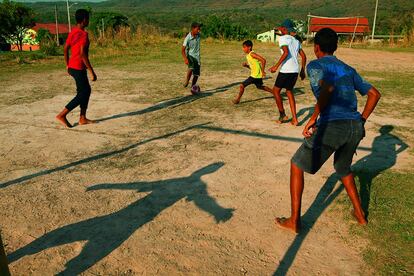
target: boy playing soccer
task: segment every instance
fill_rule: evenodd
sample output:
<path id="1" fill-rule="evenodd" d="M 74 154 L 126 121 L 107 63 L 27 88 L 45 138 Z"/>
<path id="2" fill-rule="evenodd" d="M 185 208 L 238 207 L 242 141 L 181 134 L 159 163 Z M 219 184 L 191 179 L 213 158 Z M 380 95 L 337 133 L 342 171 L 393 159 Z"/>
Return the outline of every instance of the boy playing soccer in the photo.
<path id="1" fill-rule="evenodd" d="M 354 69 L 336 58 L 333 54 L 337 50 L 338 36 L 332 29 L 324 28 L 316 34 L 314 42 L 314 51 L 317 59 L 309 63 L 307 70 L 312 90 L 317 100 L 313 114 L 303 131 L 305 141 L 293 156 L 291 163 L 290 189 L 291 195 L 291 216 L 287 218 L 276 218 L 276 224 L 281 227 L 286 228 L 298 234 L 301 227 L 301 201 L 304 184 L 304 171 L 314 175 L 332 154 L 334 154 L 334 165 L 336 173 L 340 178 L 354 207 L 353 213 L 359 224 L 364 225 L 367 221 L 361 205 L 351 168 L 352 159 L 358 145 L 365 135 L 364 123 L 373 111 L 380 98 L 380 94 L 376 88 L 364 81 Z M 357 110 L 357 99 L 355 91 L 368 96 L 362 115 Z"/>
<path id="2" fill-rule="evenodd" d="M 296 112 L 296 105 L 293 90 L 300 71 L 300 76 L 303 81 L 305 77 L 306 55 L 302 49 L 299 41 L 294 37 L 289 34 L 294 32 L 294 23 L 287 18 L 278 29 L 283 34 L 279 39 L 279 44 L 281 49 L 282 55 L 276 65 L 270 68 L 270 72 L 274 73 L 281 65 L 280 71 L 278 75 L 274 86 L 273 91 L 280 114 L 278 123 L 283 123 L 288 119 L 284 110 L 282 98 L 280 94 L 282 88 L 286 88 L 286 93 L 288 98 L 292 115 L 292 125 L 298 125 L 298 122 Z M 301 55 L 302 63 L 301 70 L 299 70 L 298 55 Z"/>
<path id="3" fill-rule="evenodd" d="M 86 118 L 86 113 L 91 92 L 91 88 L 88 80 L 86 68 L 90 73 L 92 81 L 96 81 L 97 77 L 90 63 L 88 55 L 89 49 L 89 42 L 88 33 L 84 30 L 89 24 L 89 12 L 83 8 L 76 11 L 75 16 L 77 24 L 77 28 L 74 28 L 68 36 L 64 49 L 64 56 L 68 73 L 74 78 L 77 89 L 77 94 L 56 117 L 59 122 L 66 127 L 73 127 L 66 118 L 67 114 L 75 108 L 80 105 L 80 118 L 79 123 L 80 125 L 89 124 L 95 122 Z M 71 50 L 71 54 L 69 58 L 69 48 Z"/>
<path id="4" fill-rule="evenodd" d="M 198 79 L 200 75 L 200 69 L 201 65 L 200 60 L 200 35 L 202 24 L 194 22 L 191 26 L 191 31 L 186 37 L 183 43 L 182 48 L 182 55 L 184 59 L 185 64 L 188 65 L 188 69 L 185 82 L 183 87 L 187 87 L 192 75 L 193 77 L 192 82 L 192 86 L 196 85 Z"/>
<path id="5" fill-rule="evenodd" d="M 246 55 L 247 62 L 244 62 L 242 65 L 243 67 L 250 68 L 251 72 L 250 77 L 243 82 L 240 86 L 240 90 L 239 94 L 236 99 L 232 100 L 234 104 L 238 104 L 240 101 L 246 87 L 254 83 L 258 89 L 266 91 L 272 93 L 272 89 L 263 85 L 263 79 L 265 76 L 265 70 L 266 60 L 258 54 L 252 50 L 253 46 L 252 41 L 248 40 L 243 43 L 243 50 Z"/>

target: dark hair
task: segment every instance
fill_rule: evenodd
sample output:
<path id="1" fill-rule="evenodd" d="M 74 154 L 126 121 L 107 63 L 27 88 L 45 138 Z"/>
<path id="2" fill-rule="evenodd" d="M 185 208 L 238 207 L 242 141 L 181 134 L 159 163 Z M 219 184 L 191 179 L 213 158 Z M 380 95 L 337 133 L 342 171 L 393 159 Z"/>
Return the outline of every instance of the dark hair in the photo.
<path id="1" fill-rule="evenodd" d="M 319 30 L 315 36 L 314 42 L 315 44 L 320 46 L 321 51 L 325 52 L 326 53 L 333 54 L 337 49 L 338 41 L 338 37 L 337 33 L 333 30 L 329 28 L 324 28 L 320 30 Z"/>
<path id="2" fill-rule="evenodd" d="M 82 23 L 85 19 L 89 19 L 89 12 L 85 9 L 78 9 L 75 14 L 75 18 L 77 23 Z"/>
<path id="3" fill-rule="evenodd" d="M 251 40 L 247 40 L 243 42 L 243 46 L 247 46 L 252 48 L 253 46 L 253 42 Z"/>

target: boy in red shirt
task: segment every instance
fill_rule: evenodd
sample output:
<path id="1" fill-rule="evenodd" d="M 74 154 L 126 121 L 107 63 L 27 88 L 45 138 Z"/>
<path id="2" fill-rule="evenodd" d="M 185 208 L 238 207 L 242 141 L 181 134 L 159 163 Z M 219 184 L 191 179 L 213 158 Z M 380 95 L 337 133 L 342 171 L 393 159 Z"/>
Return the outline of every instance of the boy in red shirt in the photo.
<path id="1" fill-rule="evenodd" d="M 72 30 L 67 39 L 64 49 L 64 56 L 68 72 L 74 79 L 77 87 L 77 94 L 56 117 L 59 122 L 66 127 L 72 127 L 66 117 L 68 113 L 78 106 L 81 108 L 79 124 L 81 125 L 93 123 L 95 122 L 86 118 L 86 112 L 91 92 L 91 88 L 88 80 L 86 68 L 90 73 L 92 81 L 96 81 L 97 77 L 91 65 L 88 57 L 89 43 L 88 33 L 85 30 L 89 23 L 89 12 L 83 8 L 76 11 L 75 16 L 77 24 L 77 27 Z M 71 54 L 69 58 L 69 49 L 71 49 Z"/>

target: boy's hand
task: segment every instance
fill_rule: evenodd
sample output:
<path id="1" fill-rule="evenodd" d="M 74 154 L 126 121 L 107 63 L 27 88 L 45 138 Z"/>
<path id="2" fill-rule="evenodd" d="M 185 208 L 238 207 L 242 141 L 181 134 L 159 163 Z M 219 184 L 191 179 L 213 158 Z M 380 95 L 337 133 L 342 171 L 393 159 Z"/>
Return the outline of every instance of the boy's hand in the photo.
<path id="1" fill-rule="evenodd" d="M 184 62 L 187 66 L 189 63 L 189 62 L 188 58 L 186 58 L 185 57 Z"/>
<path id="2" fill-rule="evenodd" d="M 93 69 L 91 70 L 89 70 L 91 76 L 91 80 L 94 81 L 98 80 L 97 79 L 97 76 L 94 71 Z"/>
<path id="3" fill-rule="evenodd" d="M 242 65 L 242 67 L 244 67 L 248 68 L 250 66 L 246 63 L 248 62 L 243 62 Z"/>
<path id="4" fill-rule="evenodd" d="M 263 69 L 262 74 L 262 78 L 265 78 L 266 77 L 266 73 Z"/>
<path id="5" fill-rule="evenodd" d="M 311 137 L 315 130 L 316 126 L 316 120 L 310 119 L 308 123 L 306 125 L 302 133 L 305 138 L 307 138 Z"/>
<path id="6" fill-rule="evenodd" d="M 272 67 L 268 70 L 272 73 L 275 73 L 277 71 L 277 67 L 275 66 Z"/>
<path id="7" fill-rule="evenodd" d="M 304 68 L 302 68 L 300 72 L 300 77 L 302 81 L 306 78 L 306 76 Z"/>

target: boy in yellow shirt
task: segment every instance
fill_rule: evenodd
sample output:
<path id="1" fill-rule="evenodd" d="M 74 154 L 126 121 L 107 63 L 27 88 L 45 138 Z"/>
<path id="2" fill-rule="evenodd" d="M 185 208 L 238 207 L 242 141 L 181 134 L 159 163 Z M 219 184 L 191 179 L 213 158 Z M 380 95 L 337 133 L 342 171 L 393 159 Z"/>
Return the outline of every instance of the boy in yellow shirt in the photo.
<path id="1" fill-rule="evenodd" d="M 265 69 L 266 61 L 263 57 L 256 53 L 252 50 L 253 46 L 252 41 L 248 40 L 243 43 L 243 50 L 246 55 L 247 62 L 244 62 L 242 65 L 243 67 L 250 68 L 251 72 L 249 78 L 244 81 L 240 86 L 240 91 L 237 97 L 233 101 L 234 105 L 239 103 L 246 87 L 254 83 L 258 89 L 266 91 L 273 94 L 272 89 L 268 87 L 263 85 L 263 79 L 265 76 Z"/>

